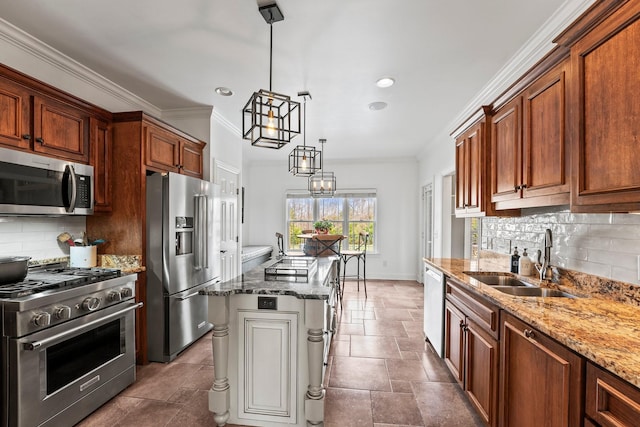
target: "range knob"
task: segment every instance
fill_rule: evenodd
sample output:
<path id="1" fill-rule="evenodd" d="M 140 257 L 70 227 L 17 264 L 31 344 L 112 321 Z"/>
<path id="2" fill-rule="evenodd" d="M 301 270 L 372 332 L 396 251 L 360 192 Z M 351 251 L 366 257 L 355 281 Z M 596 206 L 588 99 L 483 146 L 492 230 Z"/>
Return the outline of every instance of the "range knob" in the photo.
<path id="1" fill-rule="evenodd" d="M 100 299 L 95 297 L 88 297 L 83 301 L 82 306 L 82 308 L 88 311 L 93 311 L 99 308 L 100 304 Z"/>
<path id="2" fill-rule="evenodd" d="M 49 313 L 45 312 L 39 312 L 41 313 L 36 313 L 32 319 L 32 323 L 36 326 L 48 326 L 50 323 L 51 317 Z"/>
<path id="3" fill-rule="evenodd" d="M 116 290 L 117 291 L 112 291 L 108 293 L 107 297 L 108 301 L 112 302 L 116 302 L 121 301 L 121 294 L 120 292 Z"/>
<path id="4" fill-rule="evenodd" d="M 132 289 L 128 288 L 129 287 L 125 287 L 120 289 L 120 294 L 122 299 L 133 296 L 132 295 Z"/>
<path id="5" fill-rule="evenodd" d="M 70 318 L 71 316 L 71 308 L 67 306 L 58 306 L 60 307 L 55 307 L 53 311 L 54 318 L 60 320 L 65 320 Z"/>

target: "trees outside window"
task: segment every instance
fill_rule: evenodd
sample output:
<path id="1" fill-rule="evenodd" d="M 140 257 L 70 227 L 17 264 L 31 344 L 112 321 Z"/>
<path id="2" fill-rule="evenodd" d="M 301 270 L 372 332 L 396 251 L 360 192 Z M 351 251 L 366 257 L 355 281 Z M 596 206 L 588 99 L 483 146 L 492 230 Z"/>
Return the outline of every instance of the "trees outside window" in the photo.
<path id="1" fill-rule="evenodd" d="M 321 198 L 315 199 L 305 194 L 288 193 L 286 198 L 287 208 L 287 240 L 288 250 L 302 250 L 303 241 L 296 236 L 306 231 L 312 231 L 314 222 L 320 220 L 330 220 L 333 224 L 332 234 L 341 234 L 347 236 L 342 245 L 343 249 L 353 248 L 357 246 L 359 233 L 365 231 L 369 233 L 369 239 L 366 251 L 376 252 L 376 215 L 377 197 L 374 190 L 364 190 L 359 193 L 356 189 L 341 194 L 338 192 L 334 198 Z"/>

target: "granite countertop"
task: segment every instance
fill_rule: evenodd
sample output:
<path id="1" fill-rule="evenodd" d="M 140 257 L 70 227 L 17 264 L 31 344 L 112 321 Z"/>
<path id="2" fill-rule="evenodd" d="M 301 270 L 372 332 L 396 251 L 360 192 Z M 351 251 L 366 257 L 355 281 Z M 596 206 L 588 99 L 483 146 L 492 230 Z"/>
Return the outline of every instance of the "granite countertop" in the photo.
<path id="1" fill-rule="evenodd" d="M 142 255 L 98 255 L 98 266 L 105 268 L 115 268 L 120 269 L 123 274 L 137 273 L 145 271 L 146 269 L 142 264 Z"/>
<path id="2" fill-rule="evenodd" d="M 316 271 L 307 282 L 294 282 L 283 280 L 266 280 L 264 269 L 277 261 L 272 259 L 253 269 L 235 278 L 225 282 L 212 285 L 200 291 L 200 294 L 212 296 L 224 296 L 236 294 L 254 294 L 277 295 L 287 295 L 302 299 L 328 299 L 331 291 L 331 287 L 327 285 L 327 280 L 333 261 L 337 261 L 338 257 L 333 256 L 331 257 L 317 257 L 318 262 Z"/>
<path id="3" fill-rule="evenodd" d="M 585 295 L 579 288 L 572 289 L 563 284 L 561 289 L 585 298 L 529 297 L 519 297 L 505 294 L 466 275 L 465 271 L 480 271 L 476 262 L 460 259 L 424 259 L 425 262 L 463 283 L 476 292 L 485 296 L 503 309 L 521 319 L 588 359 L 640 388 L 640 318 L 640 307 L 592 295 Z M 526 281 L 545 287 L 558 287 L 552 283 L 544 282 L 532 277 L 525 277 Z"/>

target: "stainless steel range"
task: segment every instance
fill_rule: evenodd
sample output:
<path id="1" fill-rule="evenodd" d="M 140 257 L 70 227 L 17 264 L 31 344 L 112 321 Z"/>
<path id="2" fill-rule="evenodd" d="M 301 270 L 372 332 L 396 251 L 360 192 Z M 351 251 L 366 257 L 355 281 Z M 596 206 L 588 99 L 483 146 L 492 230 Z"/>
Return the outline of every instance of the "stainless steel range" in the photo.
<path id="1" fill-rule="evenodd" d="M 121 275 L 119 270 L 95 268 L 88 269 L 66 268 L 62 265 L 30 268 L 24 281 L 0 286 L 0 303 L 2 317 L 2 426 L 72 426 L 121 391 L 135 380 L 135 309 L 143 305 L 134 301 L 136 274 Z"/>

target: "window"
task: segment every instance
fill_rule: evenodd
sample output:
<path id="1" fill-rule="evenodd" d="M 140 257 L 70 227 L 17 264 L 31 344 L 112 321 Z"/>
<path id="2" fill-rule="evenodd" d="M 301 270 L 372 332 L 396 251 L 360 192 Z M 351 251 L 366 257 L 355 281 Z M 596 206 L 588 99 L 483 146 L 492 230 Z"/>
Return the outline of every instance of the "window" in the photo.
<path id="1" fill-rule="evenodd" d="M 365 231 L 369 233 L 369 239 L 366 251 L 376 252 L 376 214 L 377 198 L 375 190 L 351 190 L 349 191 L 336 192 L 336 196 L 332 198 L 322 198 L 314 199 L 306 193 L 287 192 L 287 205 L 287 242 L 288 250 L 302 250 L 303 241 L 298 236 L 306 231 L 313 232 L 313 222 L 323 219 L 331 221 L 334 225 L 332 233 L 348 236 L 342 243 L 342 249 L 354 248 L 358 242 L 359 233 Z"/>

